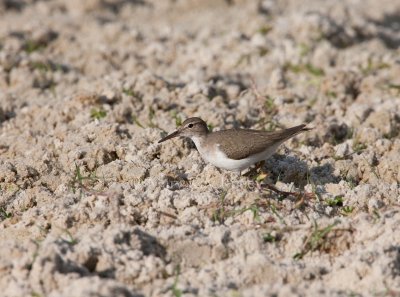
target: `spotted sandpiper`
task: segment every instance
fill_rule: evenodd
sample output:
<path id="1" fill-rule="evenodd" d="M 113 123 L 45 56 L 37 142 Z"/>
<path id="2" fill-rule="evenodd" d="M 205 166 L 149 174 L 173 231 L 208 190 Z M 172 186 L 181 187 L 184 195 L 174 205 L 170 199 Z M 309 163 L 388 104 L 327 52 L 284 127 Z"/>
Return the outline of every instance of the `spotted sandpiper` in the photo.
<path id="1" fill-rule="evenodd" d="M 159 143 L 163 142 L 169 139 L 180 136 L 189 137 L 195 144 L 199 152 L 203 159 L 217 167 L 240 172 L 250 166 L 258 162 L 263 161 L 270 157 L 282 143 L 294 136 L 302 132 L 311 130 L 303 124 L 290 128 L 272 132 L 258 130 L 244 129 L 231 129 L 214 132 L 210 132 L 205 122 L 201 118 L 195 117 L 186 119 L 177 130 L 160 140 Z"/>

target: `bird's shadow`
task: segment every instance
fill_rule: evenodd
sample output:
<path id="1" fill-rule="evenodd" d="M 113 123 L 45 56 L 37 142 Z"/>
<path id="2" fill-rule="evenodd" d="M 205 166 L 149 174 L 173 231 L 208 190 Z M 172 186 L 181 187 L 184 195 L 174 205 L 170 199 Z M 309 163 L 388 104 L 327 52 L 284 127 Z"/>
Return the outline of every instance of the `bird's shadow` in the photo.
<path id="1" fill-rule="evenodd" d="M 334 167 L 328 163 L 316 166 L 310 168 L 305 161 L 302 160 L 295 156 L 289 156 L 280 154 L 276 154 L 267 160 L 264 166 L 265 171 L 268 173 L 268 177 L 273 184 L 279 181 L 286 183 L 294 183 L 295 187 L 302 188 L 307 184 L 322 185 L 329 183 L 337 183 L 339 179 L 334 173 Z"/>

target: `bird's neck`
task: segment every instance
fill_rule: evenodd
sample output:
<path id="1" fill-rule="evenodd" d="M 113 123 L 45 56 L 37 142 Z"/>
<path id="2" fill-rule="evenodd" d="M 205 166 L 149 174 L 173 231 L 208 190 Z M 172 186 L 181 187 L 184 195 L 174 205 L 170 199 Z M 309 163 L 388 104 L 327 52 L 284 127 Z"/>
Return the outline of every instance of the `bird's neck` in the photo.
<path id="1" fill-rule="evenodd" d="M 206 141 L 207 135 L 208 134 L 204 134 L 200 135 L 195 135 L 191 137 L 191 139 L 195 144 L 197 149 L 200 150 L 203 146 L 205 139 Z"/>

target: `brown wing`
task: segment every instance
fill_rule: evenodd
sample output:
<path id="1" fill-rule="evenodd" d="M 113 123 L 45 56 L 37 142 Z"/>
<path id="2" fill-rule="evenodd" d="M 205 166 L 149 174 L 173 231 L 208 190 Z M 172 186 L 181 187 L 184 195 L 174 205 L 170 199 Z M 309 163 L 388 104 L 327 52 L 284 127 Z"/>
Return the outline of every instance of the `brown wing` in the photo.
<path id="1" fill-rule="evenodd" d="M 218 143 L 221 150 L 223 150 L 229 158 L 237 160 L 243 159 L 249 156 L 250 154 L 259 153 L 271 146 L 278 145 L 286 140 L 303 131 L 310 130 L 304 126 L 306 125 L 300 125 L 292 128 L 271 132 L 255 130 L 236 129 L 214 132 L 207 137 L 214 138 L 214 142 Z"/>

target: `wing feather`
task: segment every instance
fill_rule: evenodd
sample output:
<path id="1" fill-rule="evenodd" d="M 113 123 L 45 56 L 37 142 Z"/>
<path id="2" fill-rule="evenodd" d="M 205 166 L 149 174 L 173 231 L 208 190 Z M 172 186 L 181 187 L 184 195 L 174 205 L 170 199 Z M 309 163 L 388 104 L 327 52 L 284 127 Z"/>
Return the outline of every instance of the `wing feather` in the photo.
<path id="1" fill-rule="evenodd" d="M 220 149 L 230 158 L 236 160 L 247 158 L 249 155 L 262 152 L 268 148 L 279 144 L 301 132 L 309 130 L 305 125 L 301 125 L 291 128 L 271 132 L 255 130 L 235 129 L 213 132 L 208 137 L 212 138 L 212 142 L 218 143 Z"/>

